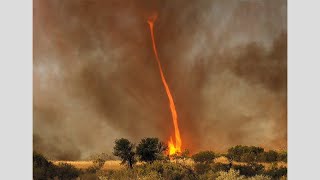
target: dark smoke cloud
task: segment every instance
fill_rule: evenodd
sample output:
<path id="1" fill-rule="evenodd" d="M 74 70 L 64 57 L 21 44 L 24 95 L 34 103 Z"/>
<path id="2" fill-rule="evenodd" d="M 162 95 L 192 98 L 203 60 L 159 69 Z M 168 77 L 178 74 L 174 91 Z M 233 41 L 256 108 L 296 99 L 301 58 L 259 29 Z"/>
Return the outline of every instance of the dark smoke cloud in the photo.
<path id="1" fill-rule="evenodd" d="M 209 149 L 220 151 L 237 144 L 258 145 L 268 148 L 286 148 L 287 122 L 287 4 L 285 0 L 252 1 L 254 0 L 206 1 L 180 0 L 176 1 L 162 0 L 117 1 L 73 0 L 34 0 L 34 149 L 42 152 L 53 159 L 81 159 L 97 152 L 111 152 L 114 140 L 121 137 L 126 137 L 136 142 L 143 137 L 157 136 L 166 142 L 173 131 L 172 122 L 166 94 L 162 85 L 152 49 L 149 29 L 146 20 L 152 14 L 157 14 L 158 18 L 155 24 L 155 37 L 161 62 L 169 85 L 176 103 L 184 148 L 194 151 Z"/>

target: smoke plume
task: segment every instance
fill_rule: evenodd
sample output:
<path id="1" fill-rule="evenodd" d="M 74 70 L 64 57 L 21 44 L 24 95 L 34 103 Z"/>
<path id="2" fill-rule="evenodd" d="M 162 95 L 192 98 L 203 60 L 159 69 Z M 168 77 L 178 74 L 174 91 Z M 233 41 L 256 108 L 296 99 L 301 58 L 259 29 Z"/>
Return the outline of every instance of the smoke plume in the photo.
<path id="1" fill-rule="evenodd" d="M 165 90 L 159 77 L 159 71 L 154 59 L 147 18 L 155 12 L 158 16 L 154 31 L 158 52 L 179 116 L 179 125 L 184 142 L 182 148 L 187 148 L 194 152 L 199 150 L 210 149 L 217 151 L 224 151 L 231 146 L 241 144 L 262 146 L 266 148 L 281 149 L 286 148 L 287 136 L 287 0 L 232 0 L 228 1 L 212 0 L 179 0 L 175 1 L 157 0 L 120 1 L 116 0 L 101 1 L 95 0 L 34 0 L 33 72 L 34 104 L 34 149 L 43 153 L 52 159 L 83 159 L 94 153 L 101 152 L 111 152 L 115 138 L 125 137 L 135 142 L 144 137 L 158 137 L 165 142 L 173 132 L 172 121 Z"/>

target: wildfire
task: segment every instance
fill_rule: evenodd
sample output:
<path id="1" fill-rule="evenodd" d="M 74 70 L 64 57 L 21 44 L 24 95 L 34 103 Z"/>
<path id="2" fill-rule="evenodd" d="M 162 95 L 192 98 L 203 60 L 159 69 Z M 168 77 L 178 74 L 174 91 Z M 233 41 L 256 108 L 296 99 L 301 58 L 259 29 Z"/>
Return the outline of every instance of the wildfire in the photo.
<path id="1" fill-rule="evenodd" d="M 175 143 L 175 145 L 173 141 L 171 136 L 170 139 L 168 142 L 169 151 L 169 155 L 172 155 L 176 153 L 181 152 L 181 147 L 182 143 L 180 135 L 180 133 L 178 125 L 178 118 L 175 106 L 174 101 L 164 75 L 162 69 L 162 68 L 156 47 L 154 36 L 153 27 L 154 29 L 154 23 L 156 19 L 156 16 L 153 16 L 148 19 L 148 24 L 149 24 L 152 41 L 153 47 L 154 52 L 156 60 L 158 64 L 158 67 L 159 69 L 162 82 L 165 88 L 165 90 L 169 100 L 173 123 L 174 127 Z"/>

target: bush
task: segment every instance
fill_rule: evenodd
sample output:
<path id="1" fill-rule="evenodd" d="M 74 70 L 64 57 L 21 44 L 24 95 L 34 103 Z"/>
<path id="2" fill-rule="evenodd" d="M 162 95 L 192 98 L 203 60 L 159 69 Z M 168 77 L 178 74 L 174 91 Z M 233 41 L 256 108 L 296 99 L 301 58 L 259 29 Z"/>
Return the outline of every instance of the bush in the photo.
<path id="1" fill-rule="evenodd" d="M 178 163 L 164 162 L 160 161 L 156 161 L 152 164 L 145 164 L 142 166 L 139 167 L 146 173 L 154 171 L 160 174 L 161 176 L 162 177 L 167 180 L 184 179 L 197 179 L 197 175 L 194 172 L 190 166 L 184 165 Z"/>
<path id="2" fill-rule="evenodd" d="M 100 153 L 102 154 L 98 154 L 91 156 L 91 159 L 95 167 L 98 167 L 96 168 L 101 169 L 107 160 L 113 160 L 115 159 L 111 156 L 105 153 Z"/>
<path id="3" fill-rule="evenodd" d="M 189 158 L 189 155 L 190 153 L 188 149 L 185 149 L 181 152 L 177 152 L 169 157 L 171 158 L 177 162 L 181 160 L 181 161 L 185 162 L 184 161 Z"/>
<path id="4" fill-rule="evenodd" d="M 215 163 L 211 164 L 211 170 L 214 172 L 225 171 L 225 172 L 230 170 L 230 165 L 228 164 L 218 163 Z"/>
<path id="5" fill-rule="evenodd" d="M 80 175 L 81 171 L 77 169 L 73 166 L 68 164 L 60 164 L 57 166 L 50 162 L 42 155 L 38 153 L 34 152 L 33 155 L 33 179 L 38 180 L 42 180 L 49 179 L 58 178 L 61 180 L 69 179 L 68 180 L 77 178 Z"/>
<path id="6" fill-rule="evenodd" d="M 255 162 L 260 154 L 264 152 L 264 149 L 260 147 L 250 146 L 243 146 L 239 145 L 228 149 L 228 152 L 227 156 L 230 161 L 248 162 Z"/>
<path id="7" fill-rule="evenodd" d="M 125 180 L 134 179 L 138 179 L 137 173 L 133 170 L 135 169 L 122 169 L 118 170 L 111 170 L 106 173 L 107 174 L 101 175 L 100 174 L 99 179 L 102 180 Z"/>
<path id="8" fill-rule="evenodd" d="M 197 174 L 201 174 L 200 175 L 205 173 L 210 170 L 210 165 L 209 164 L 201 163 L 196 163 L 194 166 L 195 171 Z"/>
<path id="9" fill-rule="evenodd" d="M 240 158 L 240 162 L 246 162 L 250 163 L 251 162 L 255 162 L 257 159 L 258 155 L 252 152 L 246 152 L 242 154 Z"/>
<path id="10" fill-rule="evenodd" d="M 168 162 L 159 161 L 155 161 L 151 164 L 148 163 L 144 164 L 135 166 L 133 169 L 123 169 L 116 171 L 110 171 L 105 175 L 98 178 L 103 179 L 113 179 L 117 180 L 138 179 L 147 179 L 154 180 L 152 179 L 175 180 L 194 180 L 199 179 L 198 177 L 189 166 L 186 166 L 179 164 Z"/>
<path id="11" fill-rule="evenodd" d="M 43 155 L 36 152 L 33 152 L 33 178 L 36 180 L 40 180 L 44 179 L 53 178 L 56 176 L 56 169 L 55 165 L 47 160 Z"/>
<path id="12" fill-rule="evenodd" d="M 241 173 L 237 170 L 233 169 L 230 169 L 228 172 L 224 172 L 222 171 L 218 173 L 218 178 L 217 176 L 216 180 L 271 180 L 271 178 L 267 176 L 263 175 L 257 175 L 252 177 L 248 177 L 248 178 L 243 175 L 241 175 Z"/>
<path id="13" fill-rule="evenodd" d="M 264 153 L 266 154 L 266 158 L 265 162 L 276 162 L 278 158 L 278 153 L 275 151 L 271 150 L 267 152 Z"/>
<path id="14" fill-rule="evenodd" d="M 259 175 L 263 173 L 264 167 L 264 166 L 259 164 L 253 163 L 252 164 L 246 165 L 233 165 L 232 168 L 239 171 L 241 175 L 248 176 L 250 177 L 251 176 Z"/>
<path id="15" fill-rule="evenodd" d="M 278 156 L 277 160 L 280 161 L 287 162 L 287 152 L 280 152 L 278 155 Z"/>
<path id="16" fill-rule="evenodd" d="M 279 179 L 284 176 L 287 176 L 287 168 L 283 167 L 279 168 L 271 168 L 270 170 L 266 170 L 264 173 L 264 174 L 273 178 L 274 179 Z"/>
<path id="17" fill-rule="evenodd" d="M 82 174 L 79 176 L 80 180 L 99 180 L 99 177 L 94 173 L 85 173 L 83 174 Z"/>
<path id="18" fill-rule="evenodd" d="M 231 169 L 227 172 L 223 172 L 223 171 L 218 173 L 218 178 L 217 176 L 216 180 L 245 180 L 245 177 L 242 175 L 240 175 L 239 171 L 232 169 Z"/>
<path id="19" fill-rule="evenodd" d="M 218 175 L 218 173 L 214 172 L 211 170 L 199 176 L 199 179 L 202 180 L 213 180 L 217 179 Z"/>
<path id="20" fill-rule="evenodd" d="M 86 172 L 89 173 L 95 173 L 103 167 L 107 159 L 108 160 L 112 159 L 112 157 L 105 153 L 102 153 L 100 154 L 93 155 L 90 157 L 91 161 L 92 159 L 93 165 L 86 169 Z"/>
<path id="21" fill-rule="evenodd" d="M 228 149 L 228 153 L 226 157 L 231 161 L 246 162 L 250 163 L 251 162 L 268 162 L 285 161 L 286 163 L 286 152 L 282 153 L 278 153 L 278 152 L 272 150 L 265 152 L 263 148 L 259 147 L 251 146 L 241 146 L 239 145 Z"/>
<path id="22" fill-rule="evenodd" d="M 63 163 L 59 163 L 58 167 L 57 165 L 56 177 L 57 177 L 61 180 L 68 180 L 77 178 L 80 174 L 80 170 L 79 170 L 73 166 L 69 164 Z"/>
<path id="23" fill-rule="evenodd" d="M 215 156 L 214 152 L 210 151 L 204 151 L 200 152 L 196 154 L 193 155 L 192 158 L 196 163 L 201 163 L 210 164 L 215 158 Z"/>
<path id="24" fill-rule="evenodd" d="M 247 178 L 247 180 L 270 180 L 272 179 L 268 176 L 262 175 L 258 175 L 251 177 Z"/>

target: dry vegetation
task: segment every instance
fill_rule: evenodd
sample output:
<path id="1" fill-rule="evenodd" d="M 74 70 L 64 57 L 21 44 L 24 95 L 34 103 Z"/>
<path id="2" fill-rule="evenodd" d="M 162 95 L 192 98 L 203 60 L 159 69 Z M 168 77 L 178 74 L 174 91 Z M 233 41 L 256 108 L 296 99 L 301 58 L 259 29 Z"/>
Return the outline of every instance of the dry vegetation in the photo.
<path id="1" fill-rule="evenodd" d="M 53 161 L 52 160 L 53 164 L 57 165 L 60 163 L 66 163 L 74 166 L 77 168 L 82 169 L 86 169 L 92 166 L 94 162 L 90 161 Z M 106 170 L 118 170 L 125 167 L 125 166 L 120 165 L 121 160 L 107 160 L 102 168 L 102 170 L 108 171 Z M 225 157 L 219 157 L 214 160 L 215 163 L 221 163 L 225 164 L 229 163 L 227 158 Z M 287 167 L 287 163 L 283 162 L 277 162 L 277 167 Z M 269 169 L 272 165 L 272 163 L 259 163 L 257 164 L 261 164 L 267 169 Z M 188 159 L 183 162 L 187 165 L 192 165 L 195 163 L 190 159 Z M 239 165 L 245 165 L 248 163 L 238 162 L 234 162 L 234 164 Z M 140 162 L 136 164 L 141 164 Z"/>
<path id="2" fill-rule="evenodd" d="M 221 180 L 226 179 L 257 180 L 286 179 L 287 173 L 287 151 L 277 152 L 272 150 L 266 151 L 261 147 L 237 145 L 228 149 L 227 153 L 215 153 L 212 151 L 203 151 L 190 155 L 188 150 L 173 155 L 169 157 L 165 153 L 166 148 L 163 148 L 162 143 L 156 138 L 147 138 L 141 141 L 136 147 L 129 140 L 122 138 L 115 142 L 114 157 L 105 153 L 95 154 L 82 161 L 49 161 L 42 155 L 36 152 L 33 153 L 34 169 L 34 179 L 40 180 L 57 178 L 60 179 L 72 179 L 76 178 L 85 179 L 113 179 L 117 180 L 138 179 L 146 179 L 177 180 L 183 179 L 198 180 L 214 179 Z"/>
<path id="3" fill-rule="evenodd" d="M 58 165 L 60 163 L 66 163 L 75 166 L 77 168 L 82 169 L 86 169 L 94 165 L 92 161 L 53 161 L 52 160 L 53 164 Z M 123 168 L 120 164 L 121 161 L 117 160 L 107 160 L 102 168 L 102 170 L 117 170 Z"/>

